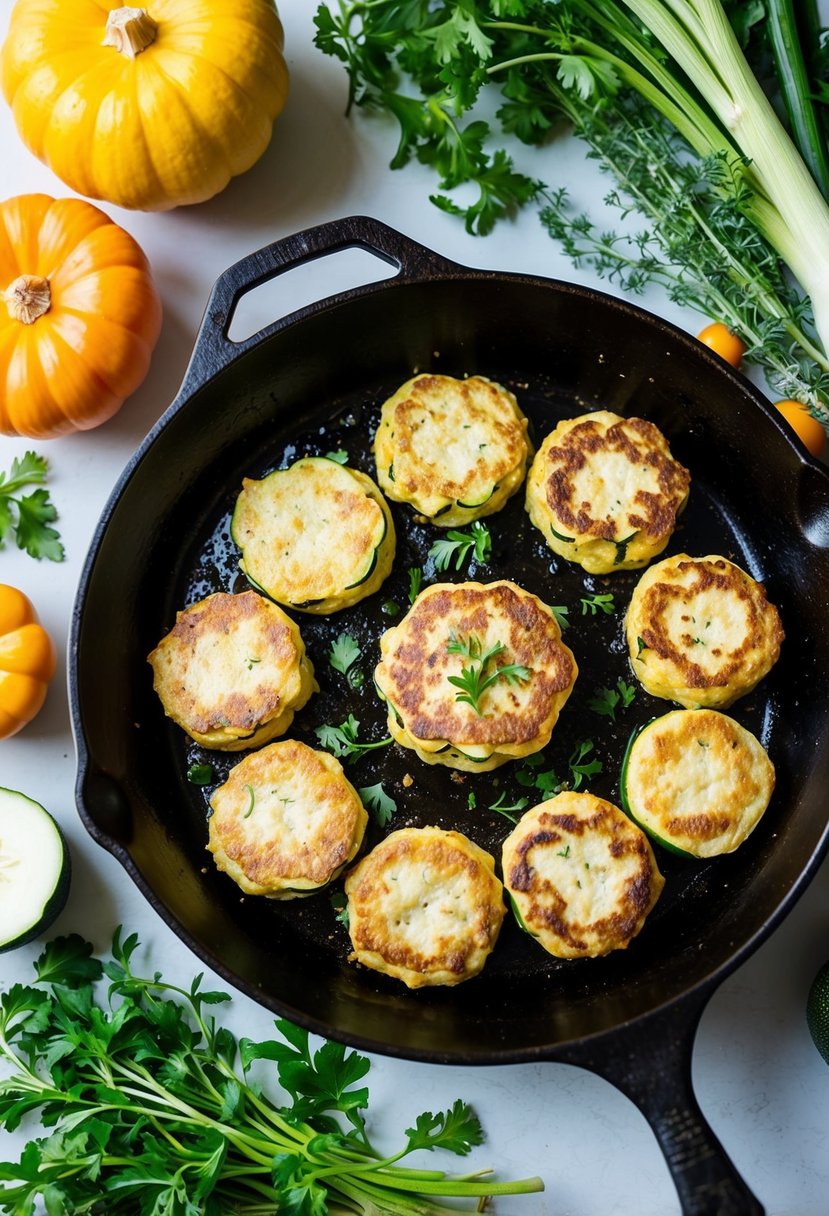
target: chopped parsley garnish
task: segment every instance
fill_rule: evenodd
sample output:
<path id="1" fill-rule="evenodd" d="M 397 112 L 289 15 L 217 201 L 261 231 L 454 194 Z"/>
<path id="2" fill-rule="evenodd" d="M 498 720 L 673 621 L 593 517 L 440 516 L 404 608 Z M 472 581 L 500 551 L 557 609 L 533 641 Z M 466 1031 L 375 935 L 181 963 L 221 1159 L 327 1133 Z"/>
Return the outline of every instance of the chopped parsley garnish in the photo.
<path id="1" fill-rule="evenodd" d="M 423 570 L 419 567 L 411 567 L 408 572 L 409 578 L 409 587 L 408 596 L 410 605 L 412 605 L 420 592 L 423 579 Z"/>
<path id="2" fill-rule="evenodd" d="M 526 808 L 529 802 L 529 798 L 522 796 L 510 804 L 506 804 L 506 792 L 502 792 L 498 799 L 492 804 L 490 804 L 488 809 L 500 814 L 515 824 L 518 820 L 509 812 L 521 812 Z"/>
<path id="3" fill-rule="evenodd" d="M 360 647 L 355 638 L 347 632 L 343 632 L 338 636 L 329 649 L 328 656 L 330 666 L 335 670 L 346 676 L 349 686 L 353 688 L 358 688 L 364 683 L 364 675 L 362 671 L 354 667 L 362 652 Z"/>
<path id="4" fill-rule="evenodd" d="M 343 449 L 339 449 L 325 453 L 325 458 L 333 461 L 341 465 L 346 465 L 348 462 L 348 453 Z"/>
<path id="5" fill-rule="evenodd" d="M 614 596 L 611 592 L 606 594 L 597 594 L 582 598 L 581 597 L 582 615 L 589 613 L 594 616 L 600 611 L 608 615 L 612 614 L 615 610 L 615 605 Z"/>
<path id="6" fill-rule="evenodd" d="M 467 809 L 472 810 L 476 808 L 477 804 L 477 800 L 474 791 L 469 791 L 467 797 Z"/>
<path id="7" fill-rule="evenodd" d="M 583 740 L 578 743 L 568 760 L 568 765 L 571 775 L 571 786 L 574 791 L 579 789 L 585 777 L 593 776 L 603 771 L 603 764 L 597 757 L 590 760 L 585 759 L 594 751 L 594 744 L 592 740 Z"/>
<path id="8" fill-rule="evenodd" d="M 569 607 L 560 605 L 550 605 L 551 609 L 562 633 L 569 627 Z"/>
<path id="9" fill-rule="evenodd" d="M 442 571 L 448 570 L 454 560 L 455 569 L 459 571 L 471 556 L 478 563 L 484 563 L 491 553 L 492 543 L 490 531 L 486 524 L 476 521 L 471 524 L 469 533 L 451 529 L 447 531 L 445 538 L 440 538 L 435 541 L 428 552 L 428 557 L 434 560 L 436 569 Z"/>
<path id="10" fill-rule="evenodd" d="M 362 756 L 365 752 L 387 746 L 393 742 L 391 736 L 375 742 L 361 743 L 358 738 L 360 722 L 350 713 L 346 720 L 338 726 L 328 724 L 315 728 L 314 732 L 321 746 L 340 759 L 344 758 L 351 762 Z"/>
<path id="11" fill-rule="evenodd" d="M 385 827 L 390 821 L 397 809 L 397 805 L 393 798 L 386 794 L 383 788 L 382 781 L 372 786 L 359 788 L 358 792 L 365 807 L 372 813 L 376 823 L 381 827 Z"/>
<path id="12" fill-rule="evenodd" d="M 214 779 L 214 772 L 212 764 L 204 764 L 194 763 L 187 771 L 187 780 L 192 784 L 198 786 L 206 786 L 212 783 Z"/>
<path id="13" fill-rule="evenodd" d="M 625 682 L 623 678 L 618 678 L 615 688 L 600 688 L 588 703 L 590 709 L 600 716 L 606 716 L 615 722 L 616 708 L 624 709 L 629 707 L 634 698 L 636 690 L 635 686 Z"/>
<path id="14" fill-rule="evenodd" d="M 470 660 L 470 664 L 462 666 L 460 675 L 451 675 L 446 678 L 450 683 L 461 690 L 455 697 L 456 701 L 469 704 L 478 716 L 484 716 L 480 701 L 485 691 L 501 678 L 511 684 L 528 680 L 531 674 L 530 668 L 520 664 L 493 665 L 493 661 L 506 650 L 505 646 L 499 641 L 484 651 L 481 640 L 475 634 L 471 634 L 465 639 L 453 633 L 447 643 L 447 652 L 458 654 Z"/>

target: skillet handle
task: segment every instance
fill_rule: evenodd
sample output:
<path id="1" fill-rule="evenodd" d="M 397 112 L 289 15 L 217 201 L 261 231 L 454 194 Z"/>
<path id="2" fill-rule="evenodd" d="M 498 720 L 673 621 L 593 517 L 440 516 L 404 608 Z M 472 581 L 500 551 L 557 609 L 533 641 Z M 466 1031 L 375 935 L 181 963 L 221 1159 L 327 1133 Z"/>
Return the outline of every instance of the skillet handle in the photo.
<path id="1" fill-rule="evenodd" d="M 326 306 L 333 300 L 348 298 L 373 289 L 373 284 L 351 290 L 308 305 L 274 321 L 250 337 L 240 341 L 230 340 L 228 333 L 234 311 L 242 296 L 288 270 L 317 259 L 351 248 L 358 248 L 375 255 L 387 264 L 397 267 L 399 279 L 414 281 L 437 274 L 450 277 L 462 269 L 456 263 L 444 258 L 378 220 L 365 216 L 352 216 L 307 229 L 281 239 L 243 258 L 224 271 L 213 286 L 178 398 L 189 396 L 217 372 L 282 328 Z"/>
<path id="2" fill-rule="evenodd" d="M 556 1053 L 556 1059 L 584 1067 L 611 1082 L 640 1108 L 655 1134 L 676 1187 L 683 1216 L 764 1216 L 765 1210 L 736 1169 L 700 1109 L 692 1088 L 691 1065 L 693 1042 L 701 1015 L 712 989 L 687 995 L 682 1001 L 614 1031 L 613 1036 L 584 1040 Z"/>

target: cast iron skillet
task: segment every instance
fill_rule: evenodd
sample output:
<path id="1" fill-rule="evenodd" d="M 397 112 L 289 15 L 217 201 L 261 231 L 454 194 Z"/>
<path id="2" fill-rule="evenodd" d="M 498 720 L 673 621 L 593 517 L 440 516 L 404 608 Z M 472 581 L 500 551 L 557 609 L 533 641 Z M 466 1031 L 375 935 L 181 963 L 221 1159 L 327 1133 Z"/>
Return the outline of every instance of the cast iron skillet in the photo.
<path id="1" fill-rule="evenodd" d="M 828 732 L 829 479 L 788 433 L 759 393 L 686 334 L 626 303 L 568 283 L 461 268 L 369 218 L 352 218 L 301 233 L 252 255 L 228 270 L 215 285 L 181 392 L 124 471 L 95 533 L 75 604 L 70 652 L 71 699 L 78 756 L 77 801 L 90 835 L 115 855 L 170 927 L 214 970 L 264 1006 L 314 1031 L 375 1052 L 434 1062 L 494 1064 L 546 1059 L 580 1064 L 610 1079 L 639 1105 L 655 1129 L 688 1216 L 762 1213 L 699 1111 L 689 1078 L 692 1043 L 700 1013 L 714 989 L 777 925 L 812 877 L 827 846 L 825 800 L 829 779 L 829 750 L 815 746 Z M 669 436 L 674 453 L 693 473 L 691 501 L 668 552 L 723 553 L 763 580 L 788 630 L 781 660 L 759 689 L 730 712 L 761 737 L 775 762 L 779 781 L 771 806 L 753 835 L 736 853 L 704 864 L 658 852 L 667 887 L 642 933 L 627 950 L 602 959 L 557 963 L 509 920 L 482 976 L 457 988 L 411 993 L 398 983 L 347 964 L 348 941 L 327 893 L 286 904 L 244 898 L 205 854 L 207 791 L 187 783 L 192 762 L 213 762 L 215 782 L 223 779 L 233 758 L 202 752 L 162 716 L 145 658 L 185 604 L 218 589 L 243 589 L 228 519 L 243 476 L 259 476 L 302 455 L 345 449 L 353 465 L 371 472 L 370 440 L 380 402 L 415 369 L 486 374 L 516 391 L 540 441 L 557 419 L 598 406 L 650 418 Z M 589 708 L 596 689 L 630 677 L 620 625 L 637 573 L 592 578 L 554 558 L 528 523 L 520 494 L 492 520 L 493 556 L 485 566 L 437 577 L 512 578 L 570 612 L 569 640 L 582 672 L 546 756 L 562 778 L 580 741 L 591 739 L 604 768 L 584 785 L 617 801 L 618 768 L 631 727 L 671 708 L 640 691 L 615 723 Z M 322 689 L 297 718 L 294 733 L 314 744 L 313 727 L 355 713 L 365 739 L 387 733 L 370 678 L 388 600 L 407 606 L 408 567 L 425 563 L 435 533 L 395 508 L 399 544 L 395 570 L 378 595 L 329 619 L 298 616 Z M 488 807 L 501 796 L 508 806 L 529 792 L 516 781 L 517 766 L 460 779 L 393 746 L 364 756 L 348 773 L 359 787 L 382 781 L 399 805 L 392 825 L 434 823 L 463 830 L 496 854 L 512 824 Z M 235 304 L 246 291 L 296 264 L 356 246 L 399 268 L 395 278 L 316 302 L 236 345 L 226 337 Z M 327 647 L 342 629 L 360 639 L 365 684 L 355 691 L 327 665 Z M 581 598 L 613 593 L 615 613 L 582 611 Z"/>

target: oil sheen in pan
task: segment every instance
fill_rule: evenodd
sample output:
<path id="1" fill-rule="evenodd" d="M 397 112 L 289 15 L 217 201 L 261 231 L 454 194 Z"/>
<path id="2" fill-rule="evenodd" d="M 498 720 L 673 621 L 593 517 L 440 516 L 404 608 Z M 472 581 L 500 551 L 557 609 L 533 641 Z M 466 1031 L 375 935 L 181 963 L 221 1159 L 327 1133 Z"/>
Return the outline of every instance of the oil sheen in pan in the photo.
<path id="1" fill-rule="evenodd" d="M 523 487 L 500 512 L 485 519 L 493 540 L 489 561 L 437 573 L 427 551 L 442 531 L 416 522 L 410 510 L 391 503 L 398 539 L 394 570 L 378 593 L 328 618 L 296 613 L 321 689 L 295 718 L 290 734 L 316 747 L 315 726 L 342 723 L 350 712 L 359 720 L 361 742 L 386 738 L 385 712 L 372 681 L 380 634 L 409 607 L 409 569 L 421 566 L 425 582 L 511 579 L 553 605 L 567 607 L 569 622 L 564 638 L 575 654 L 581 672 L 537 772 L 553 769 L 561 781 L 570 778 L 568 759 L 587 740 L 594 745 L 584 761 L 600 760 L 602 770 L 585 778 L 581 787 L 618 804 L 620 767 L 629 736 L 636 727 L 673 707 L 645 693 L 630 673 L 623 633 L 623 619 L 639 570 L 595 577 L 551 553 L 525 513 Z M 230 518 L 242 476 L 260 477 L 303 456 L 345 450 L 349 464 L 373 476 L 372 440 L 382 402 L 398 385 L 379 383 L 348 399 L 324 403 L 295 429 L 284 427 L 235 474 L 224 471 L 185 552 L 172 593 L 179 608 L 217 590 L 241 591 L 249 586 L 238 568 L 239 551 L 230 538 Z M 496 857 L 513 823 L 489 807 L 498 800 L 507 807 L 526 797 L 533 806 L 547 796 L 516 781 L 521 764 L 508 764 L 492 773 L 470 774 L 422 764 L 414 754 L 393 744 L 344 763 L 348 777 L 359 788 L 381 783 L 398 807 L 385 830 L 370 819 L 365 848 L 394 828 L 431 824 L 463 832 Z M 627 950 L 598 959 L 563 962 L 549 956 L 508 917 L 497 946 L 477 984 L 509 980 L 519 994 L 523 980 L 546 972 L 573 994 L 624 973 L 625 957 L 644 940 L 661 938 L 666 953 L 694 938 L 694 906 L 727 899 L 729 873 L 740 853 L 703 862 L 681 858 L 655 846 L 666 887 L 641 934 Z M 334 907 L 343 883 L 306 899 L 283 903 L 243 896 L 227 876 L 217 873 L 205 851 L 202 880 L 238 926 L 259 941 L 268 941 L 275 929 L 298 936 L 307 950 L 331 953 L 345 966 L 350 943 Z M 751 546 L 740 523 L 728 510 L 727 490 L 706 482 L 704 442 L 690 430 L 670 437 L 673 454 L 691 469 L 690 501 L 664 555 L 719 553 L 759 576 Z M 166 721 L 164 743 L 171 753 L 169 770 L 181 773 L 181 795 L 172 830 L 199 848 L 206 842 L 210 792 L 240 757 L 204 750 Z M 536 380 L 531 386 L 493 368 L 474 369 L 512 388 L 529 419 L 536 447 L 559 420 L 583 412 L 584 407 Z M 774 718 L 767 682 L 729 711 L 764 742 L 774 760 Z M 362 686 L 356 690 L 327 662 L 330 645 L 342 631 L 353 635 L 361 649 Z M 613 688 L 620 677 L 637 689 L 631 706 L 616 709 L 615 721 L 589 708 L 598 689 Z M 186 782 L 186 772 L 192 764 L 211 764 L 214 783 L 201 789 Z M 613 612 L 592 611 L 581 601 L 593 595 L 613 594 Z M 773 831 L 774 798 L 754 837 Z M 395 985 L 395 981 L 362 971 L 361 981 L 371 986 Z M 429 990 L 417 999 L 440 1000 L 439 991 Z M 400 608 L 397 618 L 387 615 L 389 602 Z M 752 849 L 752 836 L 741 851 Z"/>

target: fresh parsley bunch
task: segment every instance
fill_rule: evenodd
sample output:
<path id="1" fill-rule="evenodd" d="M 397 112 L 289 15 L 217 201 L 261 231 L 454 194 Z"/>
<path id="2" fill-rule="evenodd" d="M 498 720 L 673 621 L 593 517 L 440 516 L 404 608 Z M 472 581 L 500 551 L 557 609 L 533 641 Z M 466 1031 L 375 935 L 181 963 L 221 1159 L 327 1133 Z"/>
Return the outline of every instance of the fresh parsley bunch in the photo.
<path id="1" fill-rule="evenodd" d="M 143 979 L 130 966 L 138 941 L 117 931 L 108 962 L 93 958 L 92 947 L 75 934 L 51 941 L 35 964 L 36 985 L 14 985 L 0 998 L 0 1056 L 9 1074 L 0 1083 L 0 1125 L 12 1132 L 27 1113 L 38 1112 L 49 1134 L 27 1144 L 19 1161 L 0 1163 L 0 1212 L 31 1216 L 41 1199 L 49 1216 L 212 1216 L 229 1213 L 251 1216 L 323 1216 L 330 1212 L 394 1216 L 451 1216 L 460 1209 L 441 1204 L 437 1198 L 529 1193 L 543 1188 L 539 1179 L 499 1183 L 479 1180 L 477 1175 L 454 1178 L 440 1171 L 398 1168 L 396 1162 L 414 1150 L 442 1148 L 463 1156 L 483 1140 L 482 1129 L 471 1109 L 458 1099 L 447 1112 L 419 1114 L 399 1153 L 384 1158 L 371 1146 L 364 1117 L 370 1094 L 362 1083 L 371 1066 L 365 1057 L 329 1041 L 313 1052 L 306 1031 L 278 1019 L 279 1040 L 236 1039 L 209 1011 L 230 999 L 226 993 L 202 990 L 199 975 L 187 990 L 165 982 L 159 974 Z M 248 1077 L 255 1060 L 272 1061 L 288 1101 L 281 1106 Z"/>

